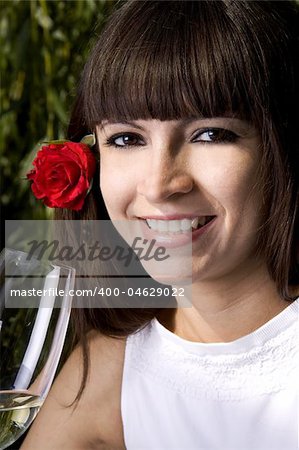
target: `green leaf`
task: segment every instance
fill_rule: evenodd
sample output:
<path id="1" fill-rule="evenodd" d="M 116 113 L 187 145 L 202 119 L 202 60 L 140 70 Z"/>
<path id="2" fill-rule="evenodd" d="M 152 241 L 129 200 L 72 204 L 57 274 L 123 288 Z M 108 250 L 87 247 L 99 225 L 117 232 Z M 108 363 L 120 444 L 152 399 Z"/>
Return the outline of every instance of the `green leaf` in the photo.
<path id="1" fill-rule="evenodd" d="M 80 143 L 81 143 L 88 145 L 90 147 L 94 146 L 96 142 L 95 136 L 94 134 L 90 134 L 85 136 L 81 139 Z"/>
<path id="2" fill-rule="evenodd" d="M 57 140 L 52 140 L 46 141 L 42 141 L 42 144 L 39 145 L 48 144 L 63 144 L 67 142 L 70 142 L 66 139 L 61 139 Z"/>

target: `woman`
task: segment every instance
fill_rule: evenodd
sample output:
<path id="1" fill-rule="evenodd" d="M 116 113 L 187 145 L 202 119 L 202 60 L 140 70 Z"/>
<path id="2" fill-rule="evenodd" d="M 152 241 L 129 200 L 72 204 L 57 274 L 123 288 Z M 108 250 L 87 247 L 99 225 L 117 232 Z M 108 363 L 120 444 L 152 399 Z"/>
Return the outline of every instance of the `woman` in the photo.
<path id="1" fill-rule="evenodd" d="M 147 448 L 152 449 L 298 449 L 298 391 L 296 374 L 298 367 L 298 289 L 298 217 L 299 155 L 297 141 L 298 111 L 298 8 L 295 2 L 223 1 L 216 2 L 128 1 L 113 14 L 98 41 L 85 68 L 69 130 L 70 139 L 78 141 L 89 132 L 96 132 L 100 183 L 95 182 L 81 212 L 57 211 L 57 218 L 145 220 L 152 237 L 171 246 L 187 226 L 192 236 L 192 306 L 188 308 L 78 310 L 76 319 L 79 342 L 60 373 L 24 444 L 23 449 Z"/>

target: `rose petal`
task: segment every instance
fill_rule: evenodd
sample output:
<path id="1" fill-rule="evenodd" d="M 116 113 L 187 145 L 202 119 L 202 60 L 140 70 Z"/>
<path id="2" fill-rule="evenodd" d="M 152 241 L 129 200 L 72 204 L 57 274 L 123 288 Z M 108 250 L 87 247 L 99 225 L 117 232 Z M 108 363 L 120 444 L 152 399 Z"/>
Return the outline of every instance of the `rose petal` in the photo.
<path id="1" fill-rule="evenodd" d="M 83 206 L 86 195 L 90 186 L 90 181 L 96 169 L 96 161 L 94 156 L 87 145 L 81 143 L 67 142 L 58 144 L 52 143 L 42 146 L 33 162 L 34 168 L 27 175 L 27 179 L 31 181 L 31 187 L 32 191 L 36 197 L 43 200 L 46 206 L 53 207 L 64 207 L 75 210 L 80 210 Z"/>

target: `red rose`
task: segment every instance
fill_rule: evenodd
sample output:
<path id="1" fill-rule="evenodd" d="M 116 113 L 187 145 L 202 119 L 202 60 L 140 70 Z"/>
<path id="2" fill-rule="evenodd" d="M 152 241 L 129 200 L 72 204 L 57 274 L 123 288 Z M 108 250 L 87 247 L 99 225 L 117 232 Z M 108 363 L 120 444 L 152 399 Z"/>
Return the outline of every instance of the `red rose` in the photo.
<path id="1" fill-rule="evenodd" d="M 96 160 L 89 147 L 86 144 L 67 141 L 63 143 L 51 143 L 47 145 L 43 145 L 33 162 L 34 168 L 31 172 L 27 174 L 27 178 L 32 181 L 31 188 L 36 198 L 42 199 L 46 206 L 51 207 L 66 208 L 78 211 L 82 209 L 86 195 L 91 186 L 91 181 L 95 171 L 96 165 Z"/>

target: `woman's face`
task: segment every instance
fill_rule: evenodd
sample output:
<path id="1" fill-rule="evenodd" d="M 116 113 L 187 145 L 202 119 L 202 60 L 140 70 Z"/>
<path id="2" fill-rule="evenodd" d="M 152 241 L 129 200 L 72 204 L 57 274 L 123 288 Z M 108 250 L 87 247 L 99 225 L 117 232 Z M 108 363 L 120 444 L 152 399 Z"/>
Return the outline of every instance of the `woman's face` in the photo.
<path id="1" fill-rule="evenodd" d="M 163 245 L 171 247 L 178 245 L 187 234 L 192 236 L 192 281 L 220 278 L 241 270 L 250 270 L 259 264 L 254 257 L 258 229 L 261 224 L 261 196 L 256 188 L 257 174 L 260 161 L 260 142 L 256 130 L 247 122 L 234 118 L 199 119 L 162 121 L 158 120 L 140 120 L 122 123 L 106 121 L 96 128 L 100 151 L 100 186 L 111 220 L 141 220 L 151 236 Z"/>

